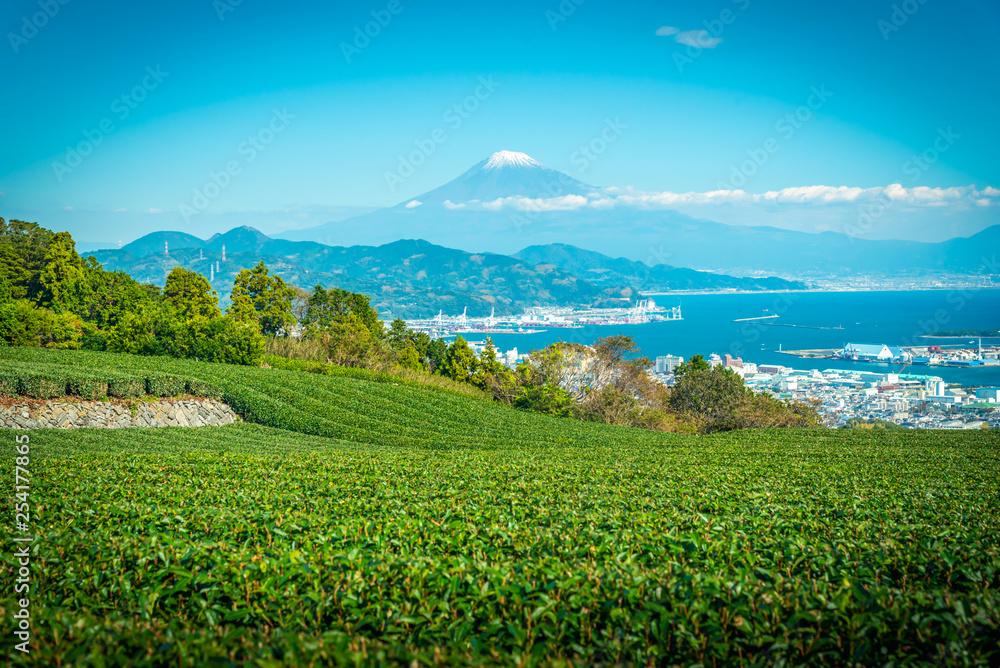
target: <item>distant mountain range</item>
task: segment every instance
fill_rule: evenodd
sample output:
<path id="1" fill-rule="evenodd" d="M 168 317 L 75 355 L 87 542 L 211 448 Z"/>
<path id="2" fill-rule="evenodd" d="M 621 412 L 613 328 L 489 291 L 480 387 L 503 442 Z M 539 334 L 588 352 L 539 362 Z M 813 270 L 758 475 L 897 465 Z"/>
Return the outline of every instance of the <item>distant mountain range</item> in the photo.
<path id="1" fill-rule="evenodd" d="M 704 290 L 709 283 L 711 290 L 755 291 L 772 290 L 803 289 L 807 287 L 804 283 L 794 284 L 784 279 L 772 277 L 759 278 L 737 277 L 663 265 L 650 266 L 643 263 L 622 258 L 614 259 L 602 254 L 563 244 L 550 244 L 543 246 L 531 246 L 518 252 L 513 256 L 538 267 L 552 266 L 600 287 L 627 285 L 644 292 L 660 292 L 679 290 Z"/>
<path id="2" fill-rule="evenodd" d="M 513 254 L 525 246 L 567 243 L 648 264 L 665 264 L 732 274 L 758 274 L 762 272 L 794 277 L 845 276 L 864 274 L 925 274 L 931 272 L 978 273 L 991 258 L 987 251 L 1000 247 L 1000 224 L 967 238 L 956 238 L 940 243 L 866 240 L 835 232 L 814 234 L 767 227 L 736 226 L 696 219 L 675 211 L 621 206 L 602 208 L 580 204 L 599 201 L 611 190 L 598 188 L 546 167 L 522 153 L 502 151 L 482 161 L 450 183 L 394 206 L 345 220 L 281 235 L 288 239 L 315 241 L 331 245 L 381 244 L 416 235 L 448 247 Z"/>
<path id="3" fill-rule="evenodd" d="M 155 232 L 118 249 L 89 252 L 109 270 L 124 270 L 140 281 L 163 285 L 171 268 L 180 265 L 214 278 L 213 285 L 226 300 L 236 273 L 261 261 L 291 284 L 308 290 L 317 284 L 365 293 L 381 313 L 395 317 L 422 317 L 436 314 L 440 310 L 454 314 L 468 307 L 470 315 L 515 314 L 535 305 L 620 306 L 638 298 L 638 291 L 805 289 L 807 284 L 777 279 L 748 279 L 664 266 L 649 267 L 629 260 L 618 259 L 566 245 L 526 248 L 516 257 L 487 253 L 474 253 L 442 247 L 422 240 L 401 240 L 379 246 L 334 247 L 318 243 L 273 239 L 252 228 L 243 226 L 205 240 L 179 232 Z"/>

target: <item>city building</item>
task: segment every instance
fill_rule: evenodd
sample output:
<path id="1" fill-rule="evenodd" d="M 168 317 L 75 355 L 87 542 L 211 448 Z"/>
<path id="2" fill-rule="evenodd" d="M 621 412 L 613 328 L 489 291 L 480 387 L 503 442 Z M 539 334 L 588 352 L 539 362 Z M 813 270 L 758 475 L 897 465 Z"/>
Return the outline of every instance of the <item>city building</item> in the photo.
<path id="1" fill-rule="evenodd" d="M 657 357 L 655 361 L 655 372 L 658 374 L 673 374 L 676 368 L 684 363 L 684 358 L 679 356 L 667 355 Z"/>
<path id="2" fill-rule="evenodd" d="M 847 343 L 841 354 L 842 358 L 858 361 L 865 361 L 904 362 L 910 360 L 910 354 L 901 347 L 895 346 L 889 346 L 885 344 L 863 344 Z"/>
<path id="3" fill-rule="evenodd" d="M 729 368 L 742 368 L 744 364 L 743 360 L 739 357 L 735 357 L 735 358 L 728 354 L 722 355 L 722 363 L 724 367 Z"/>

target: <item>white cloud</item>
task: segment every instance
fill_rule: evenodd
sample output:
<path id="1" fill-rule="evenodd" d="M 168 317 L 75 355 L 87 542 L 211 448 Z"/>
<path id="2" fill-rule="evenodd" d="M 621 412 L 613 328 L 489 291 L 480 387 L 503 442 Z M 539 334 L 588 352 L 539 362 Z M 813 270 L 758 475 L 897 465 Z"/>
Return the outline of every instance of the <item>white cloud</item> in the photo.
<path id="1" fill-rule="evenodd" d="M 113 213 L 123 213 L 128 211 L 128 209 L 126 208 L 121 208 L 113 210 Z"/>
<path id="2" fill-rule="evenodd" d="M 974 186 L 939 188 L 920 186 L 908 189 L 897 183 L 884 186 L 867 188 L 844 186 L 799 186 L 761 193 L 749 193 L 741 189 L 678 193 L 668 191 L 658 192 L 643 192 L 630 189 L 608 188 L 591 197 L 572 195 L 550 198 L 507 197 L 487 202 L 471 201 L 467 205 L 493 211 L 512 209 L 527 211 L 545 211 L 591 209 L 608 209 L 618 207 L 653 209 L 726 204 L 748 206 L 758 205 L 775 206 L 847 206 L 876 201 L 888 201 L 917 207 L 968 206 L 984 206 L 995 201 L 987 197 L 1000 197 L 1000 190 L 990 187 L 978 192 Z M 447 201 L 444 207 L 452 209 L 467 206 Z M 994 202 L 1000 204 L 1000 198 Z"/>
<path id="3" fill-rule="evenodd" d="M 671 26 L 662 26 L 656 30 L 655 34 L 658 36 L 668 36 L 676 34 L 680 31 L 678 28 Z"/>
<path id="4" fill-rule="evenodd" d="M 576 195 L 566 195 L 552 198 L 529 198 L 522 196 L 515 196 L 503 198 L 487 202 L 480 202 L 473 200 L 470 204 L 477 203 L 486 210 L 498 211 L 504 208 L 512 208 L 523 211 L 540 211 L 573 210 L 583 208 L 590 203 L 587 197 Z M 600 208 L 610 208 L 608 207 L 596 207 Z"/>
<path id="5" fill-rule="evenodd" d="M 458 204 L 454 203 L 450 200 L 445 200 L 442 205 L 449 210 L 462 209 L 466 207 L 466 203 L 460 203 Z"/>
<path id="6" fill-rule="evenodd" d="M 160 214 L 164 213 L 164 210 L 155 208 L 151 208 L 144 212 L 147 214 Z"/>
<path id="7" fill-rule="evenodd" d="M 700 30 L 690 30 L 677 33 L 674 37 L 676 42 L 689 46 L 700 48 L 714 48 L 724 40 L 720 37 L 711 37 L 707 30 L 702 29 Z"/>
<path id="8" fill-rule="evenodd" d="M 413 200 L 411 201 L 405 205 L 405 208 L 411 209 L 414 208 L 421 206 L 423 203 L 417 200 Z"/>
<path id="9" fill-rule="evenodd" d="M 65 208 L 64 206 L 64 211 L 73 211 L 73 207 L 71 206 L 66 206 Z"/>

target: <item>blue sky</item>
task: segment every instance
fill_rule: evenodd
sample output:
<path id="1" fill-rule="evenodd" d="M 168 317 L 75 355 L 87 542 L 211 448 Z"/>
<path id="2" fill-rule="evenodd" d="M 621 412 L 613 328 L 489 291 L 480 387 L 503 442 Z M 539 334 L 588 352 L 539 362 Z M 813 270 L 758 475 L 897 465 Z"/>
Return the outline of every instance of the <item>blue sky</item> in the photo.
<path id="1" fill-rule="evenodd" d="M 810 186 L 968 188 L 1000 187 L 1000 139 L 995 118 L 1000 92 L 1000 10 L 994 2 L 962 0 L 814 3 L 747 0 L 686 3 L 577 1 L 560 2 L 387 0 L 346 3 L 213 0 L 87 3 L 77 0 L 14 1 L 0 8 L 0 87 L 3 91 L 0 167 L 0 216 L 33 219 L 87 241 L 127 240 L 156 229 L 179 229 L 204 236 L 246 221 L 268 232 L 319 224 L 370 207 L 394 205 L 440 185 L 501 148 L 520 151 L 589 183 L 653 192 L 698 193 L 738 186 L 751 194 Z M 970 232 L 998 221 L 994 205 L 958 210 L 947 234 L 929 218 L 908 235 L 925 238 Z M 407 178 L 386 183 L 419 142 L 433 148 Z M 580 149 L 597 139 L 609 121 L 624 129 L 602 151 L 583 161 Z M 766 224 L 783 216 L 759 209 L 703 215 Z M 738 184 L 732 176 L 771 139 L 779 147 Z M 913 158 L 932 147 L 943 131 L 953 138 L 932 162 L 913 171 Z M 211 182 L 225 183 L 194 217 L 181 214 Z M 80 162 L 68 149 L 88 139 L 104 136 Z M 790 127 L 781 120 L 805 109 L 809 118 Z M 898 221 L 885 234 L 908 236 Z M 367 25 L 374 38 L 357 40 Z"/>

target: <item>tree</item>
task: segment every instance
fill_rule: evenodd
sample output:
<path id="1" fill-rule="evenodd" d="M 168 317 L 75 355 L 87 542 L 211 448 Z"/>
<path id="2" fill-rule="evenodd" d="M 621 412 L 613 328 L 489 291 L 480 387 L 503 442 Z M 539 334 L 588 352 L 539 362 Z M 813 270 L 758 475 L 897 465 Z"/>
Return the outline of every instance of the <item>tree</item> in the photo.
<path id="1" fill-rule="evenodd" d="M 407 326 L 404 320 L 397 318 L 392 321 L 386 336 L 388 342 L 393 349 L 398 350 L 402 350 L 411 340 L 412 331 Z"/>
<path id="2" fill-rule="evenodd" d="M 71 349 L 79 348 L 83 327 L 78 317 L 71 313 L 56 313 L 48 309 L 41 307 L 26 299 L 11 299 L 11 290 L 7 281 L 0 281 L 0 341 L 13 346 L 62 348 Z"/>
<path id="3" fill-rule="evenodd" d="M 119 323 L 126 313 L 134 312 L 144 304 L 152 301 L 149 288 L 153 287 L 158 295 L 160 289 L 155 286 L 145 286 L 140 284 L 127 274 L 119 271 L 106 272 L 93 257 L 89 257 L 84 267 L 88 286 L 86 302 L 80 307 L 79 314 L 88 322 L 92 323 L 101 330 L 111 329 Z"/>
<path id="4" fill-rule="evenodd" d="M 165 337 L 170 328 L 170 324 L 160 309 L 148 308 L 142 308 L 125 314 L 111 330 L 108 335 L 107 342 L 107 349 L 112 352 L 147 355 L 165 354 L 158 337 Z"/>
<path id="5" fill-rule="evenodd" d="M 693 371 L 705 371 L 710 369 L 711 365 L 706 361 L 702 355 L 695 355 L 690 358 L 688 362 L 680 364 L 674 371 L 675 378 L 679 381 L 686 373 Z"/>
<path id="6" fill-rule="evenodd" d="M 446 361 L 448 353 L 448 344 L 442 339 L 433 339 L 428 342 L 426 349 L 426 357 L 428 369 L 431 373 L 437 373 L 442 369 Z"/>
<path id="7" fill-rule="evenodd" d="M 353 293 L 337 288 L 326 290 L 320 285 L 316 285 L 308 301 L 303 325 L 308 329 L 317 330 L 325 328 L 334 323 L 344 323 L 352 316 L 364 326 L 375 336 L 381 338 L 384 334 L 384 328 L 378 317 L 378 312 L 370 306 L 370 301 L 367 296 L 357 293 Z"/>
<path id="8" fill-rule="evenodd" d="M 295 291 L 295 295 L 292 299 L 292 316 L 295 322 L 302 323 L 305 321 L 308 308 L 309 299 L 311 294 L 310 292 L 296 286 L 291 287 Z"/>
<path id="9" fill-rule="evenodd" d="M 165 351 L 175 357 L 183 357 L 219 363 L 256 366 L 260 365 L 263 359 L 265 340 L 256 325 L 222 317 L 218 318 L 198 318 L 182 323 L 177 323 L 170 337 L 165 340 Z"/>
<path id="10" fill-rule="evenodd" d="M 45 265 L 45 257 L 54 233 L 37 224 L 18 220 L 5 221 L 0 217 L 0 276 L 5 276 L 10 283 L 13 299 L 25 299 L 38 300 L 41 287 L 39 276 Z"/>
<path id="11" fill-rule="evenodd" d="M 706 433 L 746 428 L 791 427 L 806 427 L 820 424 L 820 417 L 813 406 L 799 402 L 784 402 L 763 394 L 757 394 L 745 386 L 742 379 L 728 368 L 718 366 L 708 369 L 689 369 L 677 382 L 670 392 L 669 405 L 671 409 Z"/>
<path id="12" fill-rule="evenodd" d="M 477 360 L 474 354 L 463 337 L 458 336 L 448 349 L 447 355 L 439 373 L 458 382 L 468 382 L 471 375 L 475 373 L 477 368 Z"/>
<path id="13" fill-rule="evenodd" d="M 181 319 L 186 321 L 198 318 L 215 318 L 221 315 L 218 303 L 218 295 L 203 275 L 178 266 L 171 271 L 167 278 L 164 293 L 166 300 L 176 311 Z"/>
<path id="14" fill-rule="evenodd" d="M 568 392 L 558 386 L 544 385 L 538 386 L 533 385 L 522 387 L 513 404 L 515 408 L 560 417 L 570 417 L 572 412 L 572 399 Z"/>
<path id="15" fill-rule="evenodd" d="M 518 395 L 519 385 L 513 372 L 498 360 L 496 349 L 491 337 L 487 337 L 486 343 L 483 351 L 480 355 L 474 372 L 469 380 L 475 386 L 491 395 L 495 399 L 510 406 Z"/>
<path id="16" fill-rule="evenodd" d="M 264 262 L 262 261 L 253 268 L 240 271 L 235 280 L 231 297 L 232 303 L 227 310 L 227 315 L 241 322 L 251 322 L 257 324 L 263 334 L 268 336 L 287 335 L 295 319 L 292 312 L 293 300 L 296 296 L 296 290 L 286 284 L 280 276 L 271 276 Z"/>
<path id="17" fill-rule="evenodd" d="M 51 238 L 44 256 L 44 266 L 39 275 L 41 290 L 39 297 L 41 305 L 59 312 L 74 311 L 80 306 L 85 288 L 84 274 L 81 260 L 75 249 L 75 243 L 68 232 L 59 232 Z"/>
<path id="18" fill-rule="evenodd" d="M 396 350 L 396 360 L 400 367 L 416 371 L 421 371 L 425 369 L 422 363 L 418 352 L 412 343 L 407 342 L 403 348 Z"/>
<path id="19" fill-rule="evenodd" d="M 352 315 L 344 319 L 330 324 L 325 329 L 313 332 L 312 338 L 327 350 L 328 362 L 342 366 L 361 368 L 379 371 L 387 371 L 392 368 L 393 356 L 386 342 L 374 335 L 360 319 Z"/>

